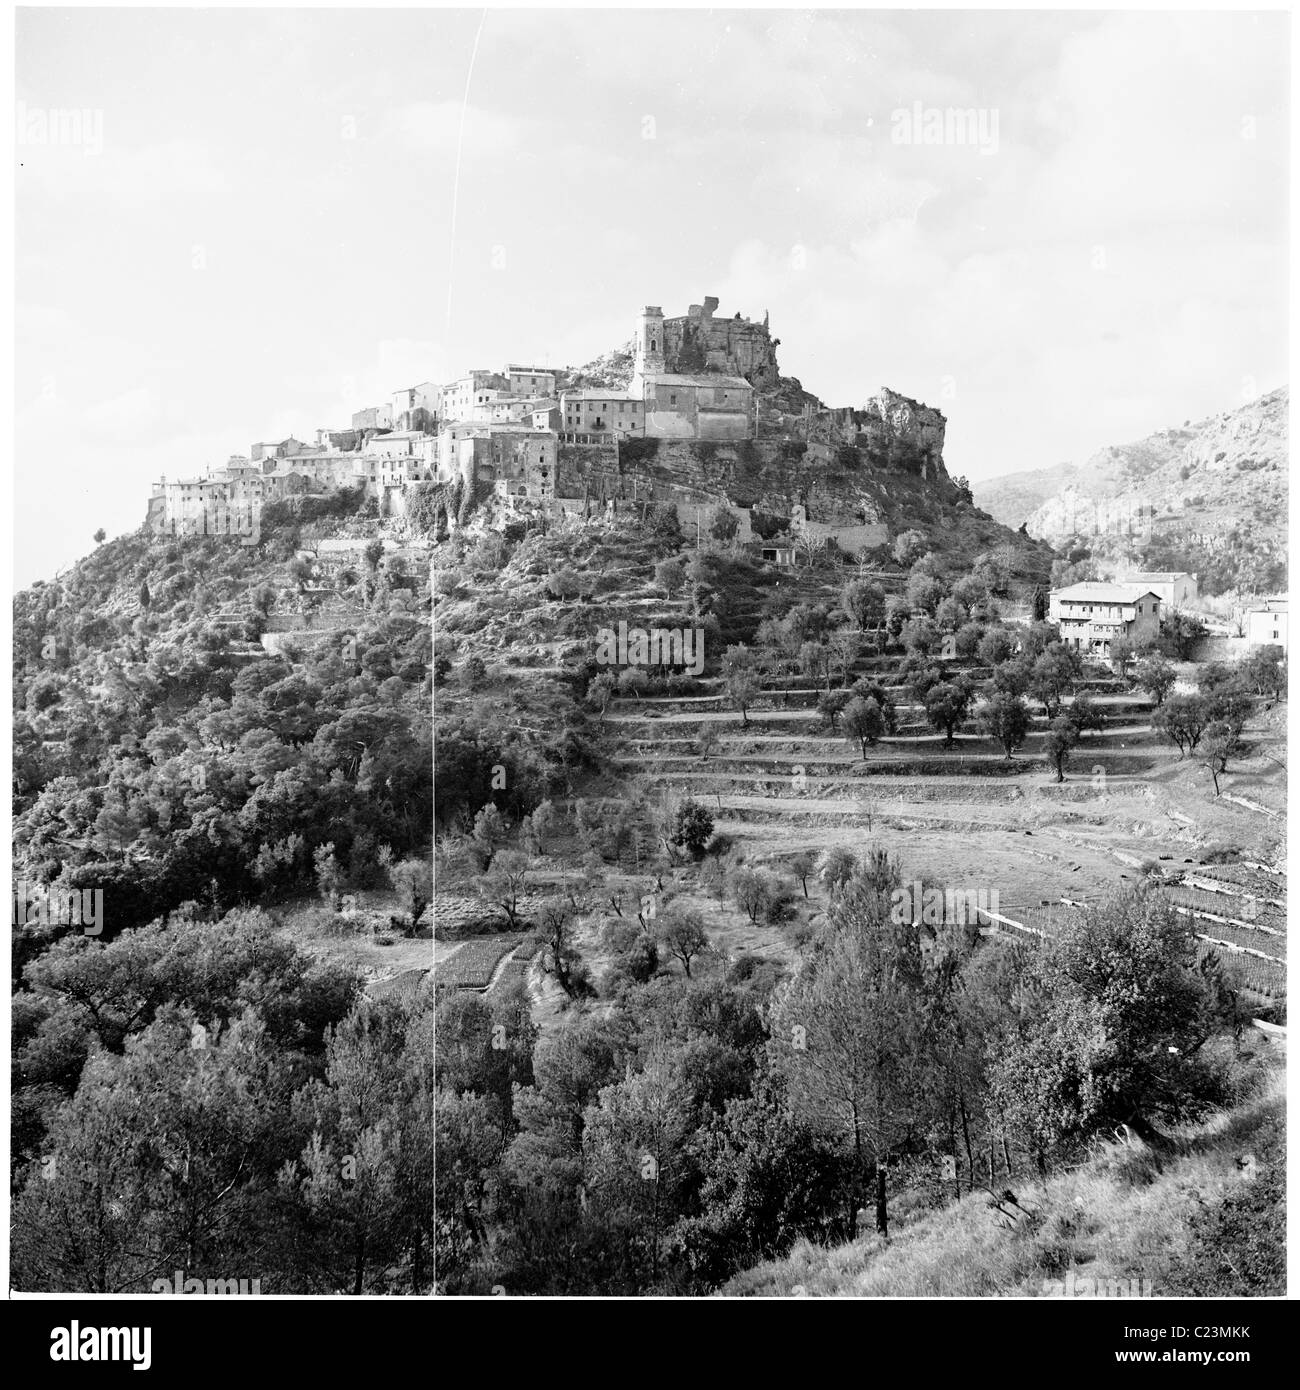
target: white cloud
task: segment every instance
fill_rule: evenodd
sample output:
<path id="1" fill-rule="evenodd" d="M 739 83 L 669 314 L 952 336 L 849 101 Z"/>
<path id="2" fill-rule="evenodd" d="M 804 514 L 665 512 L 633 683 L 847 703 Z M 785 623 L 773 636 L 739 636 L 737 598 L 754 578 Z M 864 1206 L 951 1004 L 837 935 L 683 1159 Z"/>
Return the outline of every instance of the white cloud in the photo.
<path id="1" fill-rule="evenodd" d="M 396 390 L 425 381 L 444 382 L 465 369 L 448 366 L 444 344 L 432 339 L 392 338 L 373 344 L 351 344 L 353 355 L 331 352 L 327 361 L 318 368 L 289 375 L 284 382 L 286 392 L 316 404 L 319 409 L 330 413 L 329 419 L 318 419 L 316 424 L 337 427 L 347 422 L 354 411 L 389 401 Z"/>
<path id="2" fill-rule="evenodd" d="M 156 382 L 121 393 L 92 405 L 85 411 L 85 419 L 92 435 L 123 440 L 134 439 L 139 440 L 142 434 L 150 431 L 162 418 L 160 392 Z"/>
<path id="3" fill-rule="evenodd" d="M 25 192 L 31 193 L 33 186 L 60 200 L 111 199 L 115 207 L 137 208 L 143 205 L 174 202 L 178 198 L 193 196 L 209 198 L 231 194 L 232 188 L 228 175 L 215 163 L 211 148 L 195 141 L 172 139 L 157 144 L 131 148 L 115 143 L 111 124 L 105 124 L 103 151 L 95 154 L 76 147 L 57 145 L 30 145 L 21 147 L 21 167 L 17 184 L 17 195 L 20 206 Z"/>
<path id="4" fill-rule="evenodd" d="M 180 12 L 162 19 L 128 11 L 20 12 L 20 92 L 105 110 L 103 154 L 47 145 L 18 150 L 17 474 L 40 491 L 54 428 L 87 497 L 70 488 L 71 531 L 89 533 L 147 471 L 191 472 L 260 437 L 338 425 L 403 385 L 531 356 L 574 365 L 628 340 L 638 307 L 659 301 L 670 314 L 717 293 L 723 313 L 770 314 L 783 367 L 832 403 L 859 403 L 882 383 L 942 406 L 949 418 L 949 465 L 974 477 L 1071 457 L 1234 402 L 1246 375 L 1268 390 L 1286 373 L 1287 16 L 1276 14 L 513 10 L 487 12 L 466 110 L 451 323 L 446 318 L 451 183 L 477 12 Z M 893 143 L 890 111 L 913 103 L 997 111 L 998 153 Z M 161 27 L 173 36 L 162 63 L 141 37 Z M 190 274 L 192 243 L 208 248 L 208 275 Z"/>
<path id="5" fill-rule="evenodd" d="M 392 141 L 411 152 L 455 155 L 464 125 L 464 156 L 476 159 L 495 158 L 518 149 L 524 129 L 519 122 L 503 114 L 454 101 L 415 101 L 391 108 L 382 117 L 378 132 L 378 139 Z"/>

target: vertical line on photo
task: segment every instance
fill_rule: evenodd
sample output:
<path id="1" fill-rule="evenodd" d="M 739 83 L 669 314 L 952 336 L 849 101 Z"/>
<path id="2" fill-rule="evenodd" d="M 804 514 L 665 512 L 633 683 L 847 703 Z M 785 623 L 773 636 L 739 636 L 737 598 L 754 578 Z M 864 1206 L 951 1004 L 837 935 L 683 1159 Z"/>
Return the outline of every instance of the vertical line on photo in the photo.
<path id="1" fill-rule="evenodd" d="M 446 337 L 450 343 L 451 332 L 458 207 L 463 144 L 466 117 L 474 67 L 487 12 L 486 8 L 481 12 L 468 67 L 459 125 L 451 216 L 446 317 Z"/>

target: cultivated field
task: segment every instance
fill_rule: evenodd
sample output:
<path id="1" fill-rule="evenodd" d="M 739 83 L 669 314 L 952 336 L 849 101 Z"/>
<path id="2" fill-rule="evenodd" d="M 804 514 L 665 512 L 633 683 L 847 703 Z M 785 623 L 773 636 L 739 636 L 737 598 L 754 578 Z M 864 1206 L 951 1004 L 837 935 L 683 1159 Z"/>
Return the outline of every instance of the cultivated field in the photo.
<path id="1" fill-rule="evenodd" d="M 1044 756 L 1046 720 L 1039 709 L 1024 745 L 1010 758 L 990 740 L 962 731 L 950 745 L 932 730 L 897 673 L 901 656 L 860 658 L 848 676 L 878 680 L 895 702 L 898 728 L 867 751 L 828 728 L 815 706 L 824 685 L 798 677 L 769 680 L 743 720 L 718 693 L 615 699 L 603 721 L 612 774 L 579 788 L 584 798 L 610 806 L 690 796 L 707 807 L 748 867 L 771 870 L 792 887 L 794 899 L 788 921 L 757 922 L 704 888 L 694 865 L 668 870 L 650 828 L 642 824 L 604 874 L 633 901 L 648 892 L 701 911 L 715 951 L 730 962 L 750 952 L 788 964 L 799 954 L 799 924 L 815 923 L 827 897 L 823 886 L 810 877 L 806 896 L 788 867 L 795 856 L 841 846 L 855 852 L 876 846 L 899 858 L 905 883 L 986 893 L 1001 914 L 1038 930 L 1126 881 L 1154 872 L 1212 950 L 1235 962 L 1260 1009 L 1277 1002 L 1285 991 L 1285 875 L 1277 870 L 1285 792 L 1282 709 L 1261 707 L 1243 731 L 1247 751 L 1224 775 L 1216 798 L 1208 772 L 1151 731 L 1152 700 L 1100 671 L 1080 685 L 1105 715 L 1105 728 L 1083 735 L 1058 783 Z M 616 912 L 604 903 L 578 921 L 575 940 L 597 979 L 610 960 L 601 935 Z M 439 946 L 439 978 L 482 989 L 491 977 L 454 948 Z M 563 995 L 536 967 L 527 974 L 543 1028 L 562 1015 Z M 539 881 L 583 857 L 584 848 L 569 827 L 539 863 Z M 1271 869 L 1209 863 L 1227 848 Z M 979 684 L 990 674 L 971 663 L 953 663 L 944 677 L 961 672 Z M 1216 895 L 1203 886 L 1210 878 L 1222 885 Z M 577 796 L 556 809 L 573 814 Z"/>

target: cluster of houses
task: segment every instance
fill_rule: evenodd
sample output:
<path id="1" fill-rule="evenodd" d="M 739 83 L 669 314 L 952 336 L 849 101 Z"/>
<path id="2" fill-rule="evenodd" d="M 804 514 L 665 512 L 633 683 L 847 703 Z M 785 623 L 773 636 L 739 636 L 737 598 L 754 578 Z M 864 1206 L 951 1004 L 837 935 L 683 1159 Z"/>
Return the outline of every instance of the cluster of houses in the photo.
<path id="1" fill-rule="evenodd" d="M 1199 598 L 1197 577 L 1187 572 L 1133 572 L 1118 582 L 1085 581 L 1050 593 L 1049 618 L 1059 625 L 1063 642 L 1092 656 L 1109 659 L 1112 642 L 1120 636 L 1137 645 L 1157 635 L 1163 614 L 1195 607 Z M 1247 645 L 1276 645 L 1288 651 L 1287 622 L 1288 600 L 1285 595 L 1257 601 L 1241 613 L 1241 638 Z"/>
<path id="2" fill-rule="evenodd" d="M 559 446 L 645 437 L 693 440 L 741 441 L 755 437 L 755 388 L 740 370 L 766 382 L 776 368 L 767 322 L 714 319 L 717 300 L 710 297 L 681 318 L 666 320 L 660 307 L 647 306 L 638 317 L 633 377 L 627 389 L 591 388 L 557 389 L 558 374 L 550 368 L 508 363 L 502 371 L 474 370 L 445 385 L 427 381 L 395 391 L 389 402 L 356 411 L 347 430 L 317 430 L 314 444 L 294 439 L 253 443 L 247 456 L 237 456 L 199 476 L 160 480 L 152 489 L 147 524 L 155 534 L 228 534 L 256 538 L 261 507 L 268 502 L 360 484 L 386 515 L 402 512 L 404 489 L 422 481 L 488 480 L 501 491 L 553 498 Z M 676 370 L 685 357 L 705 368 L 695 372 Z"/>

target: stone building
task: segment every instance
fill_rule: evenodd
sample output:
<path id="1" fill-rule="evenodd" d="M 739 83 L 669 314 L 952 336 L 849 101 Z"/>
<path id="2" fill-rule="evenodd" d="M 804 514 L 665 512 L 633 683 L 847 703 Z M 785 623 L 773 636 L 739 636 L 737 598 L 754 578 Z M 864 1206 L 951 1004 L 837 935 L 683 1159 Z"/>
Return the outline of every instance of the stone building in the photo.
<path id="1" fill-rule="evenodd" d="M 644 401 L 626 394 L 599 388 L 585 388 L 561 392 L 559 415 L 564 433 L 605 434 L 640 437 L 645 434 L 646 410 Z"/>
<path id="2" fill-rule="evenodd" d="M 743 441 L 754 437 L 753 388 L 743 378 L 709 374 L 698 375 L 664 374 L 647 379 L 645 387 L 645 434 L 651 437 L 689 439 L 704 441 Z"/>
<path id="3" fill-rule="evenodd" d="M 422 452 L 423 441 L 428 437 L 423 431 L 406 430 L 372 435 L 365 446 L 365 453 L 383 457 L 415 457 Z"/>
<path id="4" fill-rule="evenodd" d="M 289 463 L 285 463 L 263 476 L 264 500 L 275 501 L 327 490 L 324 486 L 317 484 L 311 476 Z"/>
<path id="5" fill-rule="evenodd" d="M 327 428 L 317 428 L 316 433 L 316 452 L 332 451 L 353 452 L 361 446 L 361 431 L 353 429 L 341 430 L 331 430 Z"/>
<path id="6" fill-rule="evenodd" d="M 165 534 L 167 525 L 166 512 L 166 500 L 164 492 L 165 482 L 161 481 L 154 485 L 153 494 L 148 498 L 145 528 L 150 535 L 157 537 Z"/>
<path id="7" fill-rule="evenodd" d="M 385 404 L 366 408 L 353 414 L 351 421 L 352 429 L 359 432 L 368 430 L 391 429 L 394 423 L 391 405 Z"/>
<path id="8" fill-rule="evenodd" d="M 445 480 L 458 476 L 468 484 L 472 481 L 481 487 L 500 487 L 508 494 L 540 499 L 554 497 L 555 491 L 558 438 L 554 431 L 480 426 L 460 432 L 449 431 L 440 444 L 438 477 Z"/>
<path id="9" fill-rule="evenodd" d="M 531 422 L 534 429 L 548 429 L 560 432 L 562 428 L 563 415 L 559 402 L 553 399 L 536 403 L 531 413 Z"/>
<path id="10" fill-rule="evenodd" d="M 472 419 L 474 409 L 500 397 L 512 395 L 506 376 L 486 370 L 474 370 L 442 388 L 440 417 L 443 422 L 454 423 Z"/>
<path id="11" fill-rule="evenodd" d="M 208 476 L 159 481 L 150 500 L 147 520 L 152 534 L 180 536 L 216 535 L 255 538 L 258 531 L 264 483 L 261 475 L 231 481 L 218 470 Z"/>
<path id="12" fill-rule="evenodd" d="M 472 408 L 469 419 L 476 422 L 506 424 L 530 424 L 536 407 L 545 404 L 544 399 L 530 396 L 499 396 L 494 399 Z"/>
<path id="13" fill-rule="evenodd" d="M 402 486 L 421 480 L 431 473 L 429 466 L 422 457 L 396 454 L 384 455 L 367 453 L 352 458 L 349 482 L 353 485 L 360 483 L 366 486 L 368 495 L 379 497 L 382 489 Z"/>
<path id="14" fill-rule="evenodd" d="M 1161 598 L 1153 591 L 1136 585 L 1130 586 L 1096 582 L 1085 582 L 1050 592 L 1049 617 L 1059 625 L 1062 642 L 1095 656 L 1109 657 L 1112 641 L 1120 635 L 1136 642 L 1156 636 L 1159 629 Z"/>
<path id="15" fill-rule="evenodd" d="M 648 437 L 710 441 L 739 441 L 753 438 L 755 431 L 754 388 L 743 376 L 726 374 L 718 364 L 722 358 L 710 359 L 714 369 L 689 372 L 675 370 L 680 354 L 671 354 L 666 347 L 666 323 L 660 306 L 646 306 L 638 317 L 633 370 L 628 396 L 644 402 L 645 418 L 644 433 Z"/>
<path id="16" fill-rule="evenodd" d="M 423 382 L 411 387 L 399 389 L 393 393 L 391 407 L 393 423 L 396 428 L 410 428 L 414 416 L 422 410 L 429 419 L 436 420 L 442 405 L 442 386 L 431 382 Z"/>
<path id="17" fill-rule="evenodd" d="M 329 450 L 321 450 L 295 455 L 290 462 L 294 471 L 301 473 L 311 481 L 314 491 L 322 491 L 349 485 L 352 481 L 353 464 L 357 456 L 355 453 Z"/>
<path id="18" fill-rule="evenodd" d="M 269 459 L 282 459 L 291 457 L 311 450 L 312 446 L 291 436 L 285 440 L 255 442 L 250 447 L 250 459 L 256 463 Z"/>
<path id="19" fill-rule="evenodd" d="M 508 364 L 505 371 L 509 394 L 522 397 L 549 398 L 555 395 L 556 373 L 550 369 Z"/>
<path id="20" fill-rule="evenodd" d="M 1194 606 L 1198 599 L 1198 582 L 1195 576 L 1187 572 L 1130 572 L 1124 578 L 1123 583 L 1152 590 L 1159 595 L 1166 607 L 1180 608 Z"/>

